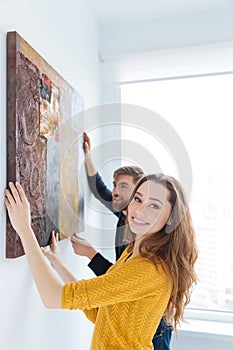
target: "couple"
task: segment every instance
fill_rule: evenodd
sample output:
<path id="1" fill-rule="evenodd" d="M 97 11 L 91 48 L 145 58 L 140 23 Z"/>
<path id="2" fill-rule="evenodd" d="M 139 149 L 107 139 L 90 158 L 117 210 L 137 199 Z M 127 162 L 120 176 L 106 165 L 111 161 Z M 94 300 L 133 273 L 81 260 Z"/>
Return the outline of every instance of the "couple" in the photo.
<path id="1" fill-rule="evenodd" d="M 135 186 L 132 175 L 114 174 L 115 181 L 112 197 L 113 210 L 118 211 L 119 221 L 117 231 L 116 253 L 118 260 L 113 266 L 106 259 L 104 268 L 103 258 L 90 246 L 76 235 L 72 239 L 73 248 L 80 254 L 79 249 L 84 249 L 91 259 L 90 266 L 99 277 L 88 280 L 75 281 L 75 278 L 53 253 L 53 248 L 49 253 L 51 262 L 66 283 L 63 285 L 58 281 L 45 261 L 31 228 L 30 207 L 22 188 L 19 184 L 10 184 L 10 190 L 6 190 L 6 196 L 5 203 L 13 226 L 21 238 L 35 282 L 45 306 L 51 308 L 81 309 L 95 325 L 91 349 L 153 349 L 153 343 L 156 350 L 162 348 L 154 341 L 164 337 L 153 336 L 158 326 L 157 335 L 161 334 L 161 326 L 169 327 L 160 322 L 165 314 L 166 321 L 173 319 L 175 329 L 178 322 L 182 320 L 184 308 L 190 300 L 190 288 L 196 281 L 194 266 L 197 256 L 195 236 L 185 195 L 179 183 L 173 178 L 163 175 L 150 175 L 146 177 L 141 177 Z M 86 164 L 90 183 L 95 177 L 95 170 L 88 155 L 90 146 L 88 137 L 84 134 L 85 142 Z M 127 222 L 125 236 L 127 248 L 120 246 L 123 242 L 121 227 Z M 127 200 L 130 196 L 128 208 L 119 207 L 121 199 Z M 107 206 L 111 205 L 111 193 L 105 188 Z M 97 174 L 97 189 L 100 184 L 104 186 Z M 57 243 L 53 234 L 53 244 Z M 167 334 L 166 339 L 170 339 L 171 335 Z M 102 266 L 99 272 L 97 265 Z"/>

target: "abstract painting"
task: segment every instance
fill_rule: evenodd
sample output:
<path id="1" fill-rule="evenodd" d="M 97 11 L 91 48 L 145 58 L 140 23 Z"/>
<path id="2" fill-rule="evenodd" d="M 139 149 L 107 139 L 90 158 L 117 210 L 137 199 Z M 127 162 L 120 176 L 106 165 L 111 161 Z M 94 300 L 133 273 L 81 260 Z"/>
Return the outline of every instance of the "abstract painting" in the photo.
<path id="1" fill-rule="evenodd" d="M 61 239 L 83 230 L 84 203 L 82 193 L 82 168 L 83 158 L 82 137 L 84 120 L 83 115 L 83 97 L 54 69 L 16 32 L 7 32 L 7 181 L 20 182 L 25 191 L 31 207 L 32 227 L 40 246 L 45 246 L 49 244 L 52 230 L 58 231 Z M 7 218 L 6 233 L 6 258 L 15 258 L 25 254 L 20 240 Z"/>

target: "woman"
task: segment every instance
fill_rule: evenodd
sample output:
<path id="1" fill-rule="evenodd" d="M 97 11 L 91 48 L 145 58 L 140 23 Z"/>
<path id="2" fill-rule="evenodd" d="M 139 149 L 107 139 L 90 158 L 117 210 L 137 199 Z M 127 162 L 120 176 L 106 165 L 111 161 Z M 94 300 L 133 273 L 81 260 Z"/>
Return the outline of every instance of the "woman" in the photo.
<path id="1" fill-rule="evenodd" d="M 10 191 L 6 189 L 6 196 L 5 203 L 13 226 L 21 238 L 32 273 L 43 302 L 46 307 L 53 308 L 81 309 L 95 325 L 91 349 L 154 349 L 151 340 L 164 313 L 168 321 L 173 317 L 175 329 L 178 322 L 183 319 L 183 311 L 190 299 L 190 289 L 196 281 L 194 266 L 197 256 L 197 251 L 194 232 L 188 207 L 183 190 L 175 179 L 162 175 L 150 175 L 140 180 L 133 193 L 127 212 L 128 228 L 127 237 L 129 245 L 120 258 L 108 271 L 105 275 L 88 280 L 76 281 L 61 262 L 59 269 L 64 275 L 68 274 L 73 282 L 62 285 L 54 276 L 45 260 L 31 228 L 30 209 L 29 204 L 20 185 L 10 183 Z"/>

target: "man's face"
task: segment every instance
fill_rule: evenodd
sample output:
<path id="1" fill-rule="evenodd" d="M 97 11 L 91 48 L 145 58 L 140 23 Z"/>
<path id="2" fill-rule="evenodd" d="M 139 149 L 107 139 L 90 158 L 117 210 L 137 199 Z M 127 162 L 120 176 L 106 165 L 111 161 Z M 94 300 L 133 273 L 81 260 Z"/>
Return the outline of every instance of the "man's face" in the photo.
<path id="1" fill-rule="evenodd" d="M 115 179 L 113 183 L 114 187 L 112 193 L 112 206 L 114 211 L 119 212 L 123 210 L 128 204 L 131 195 L 135 186 L 134 182 L 133 181 L 133 177 L 129 175 L 118 175 Z"/>

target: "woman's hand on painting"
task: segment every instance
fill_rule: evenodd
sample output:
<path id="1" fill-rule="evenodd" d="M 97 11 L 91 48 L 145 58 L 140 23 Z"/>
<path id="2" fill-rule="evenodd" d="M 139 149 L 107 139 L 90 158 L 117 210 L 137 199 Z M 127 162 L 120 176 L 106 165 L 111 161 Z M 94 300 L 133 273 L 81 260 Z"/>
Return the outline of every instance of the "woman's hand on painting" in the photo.
<path id="1" fill-rule="evenodd" d="M 49 250 L 43 247 L 41 247 L 41 249 L 44 255 L 49 261 L 50 262 L 52 267 L 55 269 L 57 268 L 57 265 L 60 261 L 60 255 L 58 247 L 58 243 L 59 239 L 58 237 L 58 233 L 55 234 L 54 230 L 51 235 L 51 240 L 52 242 L 49 247 Z"/>
<path id="2" fill-rule="evenodd" d="M 58 237 L 58 233 L 55 234 L 53 230 L 52 235 L 52 242 L 49 247 L 49 250 L 45 248 L 41 247 L 41 249 L 44 255 L 49 261 L 51 265 L 54 269 L 60 276 L 64 283 L 68 283 L 76 280 L 76 278 L 68 269 L 63 263 L 60 257 L 60 255 L 58 247 L 58 241 L 59 241 Z"/>
<path id="3" fill-rule="evenodd" d="M 92 260 L 92 259 L 97 253 L 97 252 L 91 244 L 85 239 L 81 237 L 76 233 L 71 237 L 71 241 L 73 249 L 76 255 L 85 256 Z"/>
<path id="4" fill-rule="evenodd" d="M 14 184 L 10 181 L 9 186 L 10 189 L 6 189 L 5 203 L 11 223 L 15 231 L 19 234 L 20 238 L 23 238 L 25 234 L 31 231 L 31 222 L 30 205 L 27 199 L 24 191 L 22 187 L 19 183 Z"/>

